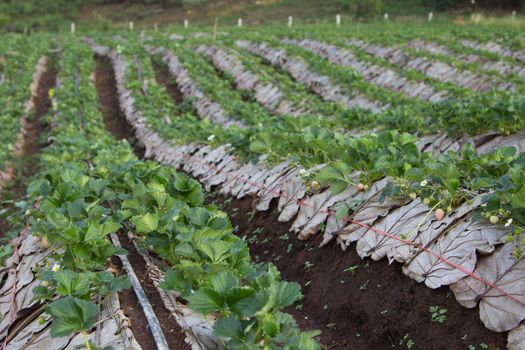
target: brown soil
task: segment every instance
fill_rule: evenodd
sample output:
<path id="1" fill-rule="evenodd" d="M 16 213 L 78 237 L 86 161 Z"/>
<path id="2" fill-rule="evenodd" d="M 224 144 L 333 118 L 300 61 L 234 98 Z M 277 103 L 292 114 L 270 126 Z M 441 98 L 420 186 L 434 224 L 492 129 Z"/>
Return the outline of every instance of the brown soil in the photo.
<path id="1" fill-rule="evenodd" d="M 8 185 L 0 195 L 2 202 L 0 202 L 0 210 L 7 209 L 9 213 L 15 210 L 14 202 L 21 200 L 25 197 L 26 191 L 26 186 L 30 178 L 36 173 L 38 165 L 38 159 L 37 155 L 45 145 L 42 139 L 46 129 L 46 125 L 42 121 L 42 117 L 47 114 L 51 106 L 51 101 L 49 97 L 49 90 L 55 86 L 57 72 L 51 60 L 48 66 L 38 82 L 37 95 L 33 98 L 34 110 L 33 114 L 27 117 L 27 122 L 24 127 L 25 133 L 22 150 L 18 156 L 13 162 L 14 168 L 14 178 Z M 12 222 L 0 220 L 0 237 L 4 236 L 8 231 L 14 229 Z"/>
<path id="2" fill-rule="evenodd" d="M 165 307 L 159 293 L 148 276 L 148 272 L 144 261 L 142 257 L 137 251 L 135 247 L 125 234 L 120 234 L 119 238 L 123 247 L 129 252 L 127 256 L 145 292 L 148 299 L 151 304 L 158 319 L 170 349 L 192 349 L 185 341 L 185 334 L 172 315 Z M 156 349 L 156 346 L 147 326 L 147 320 L 132 288 L 119 293 L 122 308 L 127 317 L 131 320 L 132 331 L 143 350 Z M 115 257 L 111 261 L 121 268 L 120 260 Z"/>
<path id="3" fill-rule="evenodd" d="M 494 333 L 484 327 L 479 318 L 477 309 L 469 310 L 462 307 L 457 303 L 448 288 L 432 290 L 407 277 L 402 273 L 400 264 L 388 265 L 386 258 L 378 262 L 360 259 L 353 246 L 344 252 L 334 243 L 318 249 L 319 240 L 315 238 L 307 242 L 299 241 L 289 230 L 291 223 L 278 223 L 275 202 L 270 211 L 254 213 L 252 199 L 234 200 L 208 195 L 229 214 L 238 235 L 248 240 L 252 257 L 257 261 L 274 263 L 280 270 L 284 279 L 302 284 L 304 298 L 299 306 L 288 309 L 303 330 L 318 329 L 322 331 L 321 341 L 327 349 L 466 349 L 471 345 L 478 348 L 486 344 L 489 349 L 506 349 L 506 333 Z M 430 306 L 436 306 L 447 309 L 446 321 L 441 324 L 431 321 Z M 168 72 L 157 71 L 157 81 L 169 89 Z"/>
<path id="4" fill-rule="evenodd" d="M 166 90 L 174 102 L 177 106 L 181 106 L 184 100 L 183 94 L 182 94 L 173 78 L 172 78 L 167 66 L 163 64 L 153 64 L 154 69 L 156 82 L 161 86 L 164 86 Z"/>
<path id="5" fill-rule="evenodd" d="M 116 83 L 113 69 L 108 59 L 96 57 L 95 83 L 100 103 L 100 108 L 103 115 L 104 123 L 107 130 L 118 140 L 127 140 L 133 147 L 135 152 L 139 158 L 143 157 L 145 150 L 139 147 L 132 128 L 127 121 L 119 106 L 118 95 L 116 88 Z"/>
<path id="6" fill-rule="evenodd" d="M 127 139 L 133 147 L 137 157 L 142 158 L 145 151 L 136 146 L 137 143 L 131 127 L 120 109 L 113 70 L 109 61 L 98 57 L 96 61 L 95 81 L 105 125 L 107 129 L 118 139 Z M 128 257 L 135 271 L 160 323 L 170 349 L 190 349 L 185 340 L 185 335 L 180 327 L 169 311 L 165 308 L 158 292 L 149 278 L 146 270 L 146 266 L 142 258 L 125 234 L 121 234 L 119 237 L 124 248 L 128 250 Z M 118 293 L 122 309 L 131 322 L 131 327 L 135 337 L 144 350 L 157 349 L 154 340 L 147 326 L 147 320 L 132 288 Z M 121 268 L 121 264 L 119 258 L 113 257 L 112 262 Z"/>
<path id="7" fill-rule="evenodd" d="M 303 299 L 298 307 L 291 307 L 286 311 L 292 314 L 302 329 L 317 329 L 322 331 L 321 342 L 330 349 L 408 349 L 407 343 L 409 339 L 414 343 L 412 349 L 467 349 L 471 344 L 478 349 L 483 342 L 491 349 L 506 349 L 506 333 L 496 333 L 486 329 L 479 319 L 478 309 L 466 309 L 459 305 L 448 288 L 433 290 L 419 284 L 402 273 L 400 264 L 389 265 L 386 259 L 376 262 L 368 259 L 362 260 L 351 245 L 345 253 L 335 242 L 319 249 L 320 240 L 315 238 L 306 242 L 298 240 L 289 230 L 291 223 L 279 223 L 275 202 L 270 211 L 253 213 L 252 198 L 229 201 L 222 197 L 216 197 L 213 201 L 225 210 L 238 230 L 237 234 L 248 239 L 252 257 L 257 261 L 274 263 L 280 270 L 284 279 L 302 284 Z M 429 306 L 437 306 L 447 309 L 446 320 L 443 324 L 431 321 Z M 356 269 L 354 273 L 350 272 L 348 268 Z"/>

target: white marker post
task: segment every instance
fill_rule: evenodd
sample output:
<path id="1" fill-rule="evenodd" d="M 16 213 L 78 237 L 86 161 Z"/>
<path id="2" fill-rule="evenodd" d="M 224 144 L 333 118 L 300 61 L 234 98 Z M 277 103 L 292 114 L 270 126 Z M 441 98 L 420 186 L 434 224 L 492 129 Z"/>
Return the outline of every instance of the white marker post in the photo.
<path id="1" fill-rule="evenodd" d="M 74 22 L 71 22 L 71 26 L 70 27 L 71 33 L 72 33 L 74 34 L 76 30 L 76 26 Z"/>
<path id="2" fill-rule="evenodd" d="M 129 24 L 129 30 L 132 31 L 134 30 L 134 25 L 133 21 L 130 21 Z"/>
<path id="3" fill-rule="evenodd" d="M 244 26 L 243 25 L 243 21 L 242 18 L 238 18 L 237 22 L 237 26 L 240 27 Z"/>
<path id="4" fill-rule="evenodd" d="M 428 15 L 428 22 L 431 22 L 432 21 L 434 16 L 433 12 L 430 12 Z"/>
<path id="5" fill-rule="evenodd" d="M 336 16 L 336 26 L 339 27 L 340 27 L 341 21 L 341 16 L 342 15 L 338 14 Z"/>
<path id="6" fill-rule="evenodd" d="M 184 27 L 186 30 L 189 26 L 189 22 L 186 18 L 184 21 Z"/>
<path id="7" fill-rule="evenodd" d="M 288 27 L 292 27 L 293 25 L 293 18 L 294 17 L 290 16 L 288 18 Z"/>
<path id="8" fill-rule="evenodd" d="M 140 35 L 140 41 L 142 45 L 144 43 L 145 35 L 144 30 L 141 30 Z"/>
<path id="9" fill-rule="evenodd" d="M 384 20 L 387 21 L 389 20 L 389 16 L 388 13 L 385 13 L 384 16 Z"/>

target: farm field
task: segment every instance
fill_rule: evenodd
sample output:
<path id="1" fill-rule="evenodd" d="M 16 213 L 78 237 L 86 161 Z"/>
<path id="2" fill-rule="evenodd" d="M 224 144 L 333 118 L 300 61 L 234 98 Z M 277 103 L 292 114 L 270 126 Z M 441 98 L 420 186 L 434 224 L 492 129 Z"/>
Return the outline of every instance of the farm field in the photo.
<path id="1" fill-rule="evenodd" d="M 508 26 L 387 23 L 328 24 L 234 28 L 88 31 L 71 33 L 0 34 L 0 265 L 0 341 L 5 349 L 484 349 L 525 350 L 525 44 L 521 30 Z"/>

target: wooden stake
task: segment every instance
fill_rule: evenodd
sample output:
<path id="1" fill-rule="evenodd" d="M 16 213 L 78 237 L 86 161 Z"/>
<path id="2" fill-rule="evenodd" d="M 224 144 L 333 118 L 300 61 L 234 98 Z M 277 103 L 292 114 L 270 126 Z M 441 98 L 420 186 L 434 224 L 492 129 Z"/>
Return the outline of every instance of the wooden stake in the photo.
<path id="1" fill-rule="evenodd" d="M 217 36 L 218 22 L 218 17 L 216 17 L 215 20 L 213 30 L 213 41 L 215 41 Z"/>

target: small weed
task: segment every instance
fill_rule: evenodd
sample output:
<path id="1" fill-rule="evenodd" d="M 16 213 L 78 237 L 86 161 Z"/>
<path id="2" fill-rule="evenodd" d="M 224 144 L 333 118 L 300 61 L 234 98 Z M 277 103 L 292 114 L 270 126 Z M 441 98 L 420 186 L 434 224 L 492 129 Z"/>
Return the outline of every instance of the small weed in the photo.
<path id="1" fill-rule="evenodd" d="M 429 306 L 429 311 L 431 315 L 431 321 L 433 322 L 437 322 L 441 324 L 445 323 L 447 319 L 447 318 L 446 314 L 448 310 L 446 308 L 442 308 L 438 306 Z"/>
<path id="2" fill-rule="evenodd" d="M 345 269 L 344 272 L 349 272 L 353 275 L 351 276 L 354 277 L 356 273 L 356 271 L 359 266 L 360 265 L 355 265 L 351 266 Z"/>
<path id="3" fill-rule="evenodd" d="M 480 343 L 480 348 L 483 349 L 487 349 L 489 348 L 488 344 L 484 343 Z"/>
<path id="4" fill-rule="evenodd" d="M 380 314 L 384 316 L 386 316 L 388 314 L 388 310 L 386 309 L 380 312 Z"/>
<path id="5" fill-rule="evenodd" d="M 306 287 L 310 286 L 311 282 L 312 281 L 308 281 L 303 285 Z"/>
<path id="6" fill-rule="evenodd" d="M 303 309 L 303 305 L 301 304 L 296 305 L 296 310 L 302 310 Z"/>
<path id="7" fill-rule="evenodd" d="M 364 283 L 359 286 L 359 289 L 363 291 L 363 290 L 367 290 L 367 286 L 369 282 L 369 280 L 366 280 Z"/>
<path id="8" fill-rule="evenodd" d="M 288 233 L 286 233 L 280 236 L 279 237 L 280 240 L 289 240 L 289 237 Z"/>
<path id="9" fill-rule="evenodd" d="M 326 325 L 326 327 L 331 329 L 336 330 L 336 323 L 330 323 Z"/>
<path id="10" fill-rule="evenodd" d="M 400 346 L 405 345 L 407 349 L 412 349 L 410 348 L 414 347 L 415 343 L 410 337 L 410 334 L 408 333 L 400 340 L 399 344 Z"/>
<path id="11" fill-rule="evenodd" d="M 315 265 L 309 261 L 305 261 L 305 262 L 304 266 L 305 265 L 304 269 L 307 270 L 309 270 Z"/>
<path id="12" fill-rule="evenodd" d="M 249 224 L 254 218 L 255 214 L 254 210 L 253 212 L 249 212 L 246 216 L 247 216 L 247 220 Z"/>
<path id="13" fill-rule="evenodd" d="M 256 227 L 253 232 L 254 235 L 258 235 L 262 233 L 264 229 L 263 227 Z"/>
<path id="14" fill-rule="evenodd" d="M 286 253 L 291 253 L 293 250 L 293 243 L 290 243 L 288 246 L 286 251 L 288 252 Z"/>

